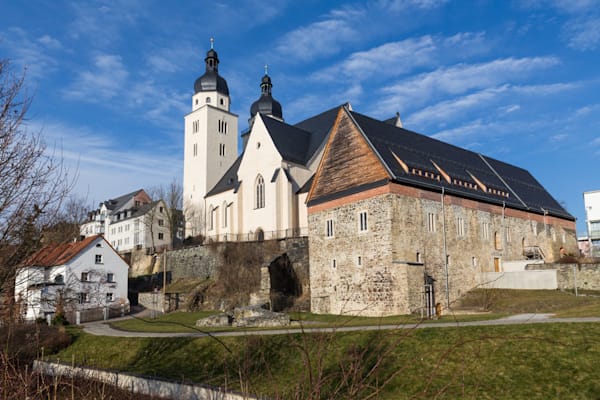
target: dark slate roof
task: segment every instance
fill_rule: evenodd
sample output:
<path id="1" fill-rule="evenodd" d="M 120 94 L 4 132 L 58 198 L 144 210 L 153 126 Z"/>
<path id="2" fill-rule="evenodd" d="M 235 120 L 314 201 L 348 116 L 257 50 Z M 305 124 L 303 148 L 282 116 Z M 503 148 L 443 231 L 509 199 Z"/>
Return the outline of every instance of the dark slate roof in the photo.
<path id="1" fill-rule="evenodd" d="M 118 197 L 117 198 L 108 200 L 100 204 L 105 204 L 107 208 L 108 209 L 112 211 L 113 210 L 118 209 L 120 208 L 132 198 L 143 190 L 144 189 L 139 189 L 135 191 Z"/>
<path id="2" fill-rule="evenodd" d="M 396 181 L 401 183 L 428 188 L 445 188 L 446 192 L 454 195 L 530 211 L 541 214 L 546 211 L 552 215 L 573 220 L 574 219 L 543 187 L 528 171 L 453 145 L 401 128 L 371 118 L 351 111 L 351 115 Z M 451 179 L 450 184 L 436 167 L 434 163 L 444 171 Z M 396 156 L 404 163 L 408 171 L 397 161 Z M 473 177 L 485 186 L 487 190 L 483 189 Z"/>
<path id="3" fill-rule="evenodd" d="M 227 191 L 227 190 L 234 189 L 239 185 L 237 174 L 244 152 L 238 156 L 238 157 L 217 183 L 206 195 L 207 197 L 210 196 Z"/>
<path id="4" fill-rule="evenodd" d="M 284 160 L 304 165 L 306 161 L 309 157 L 308 152 L 311 139 L 311 133 L 273 118 L 266 116 L 262 119 L 277 149 Z"/>
<path id="5" fill-rule="evenodd" d="M 305 131 L 311 132 L 311 136 L 307 151 L 308 155 L 309 155 L 307 161 L 311 158 L 325 140 L 329 133 L 336 119 L 340 106 L 333 107 L 335 108 L 330 109 L 308 119 L 296 124 L 295 126 Z"/>

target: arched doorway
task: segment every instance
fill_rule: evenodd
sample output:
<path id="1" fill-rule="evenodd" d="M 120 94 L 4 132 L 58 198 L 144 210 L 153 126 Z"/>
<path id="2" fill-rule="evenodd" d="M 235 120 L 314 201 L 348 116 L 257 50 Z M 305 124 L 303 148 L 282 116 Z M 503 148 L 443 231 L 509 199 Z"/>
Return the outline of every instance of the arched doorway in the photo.
<path id="1" fill-rule="evenodd" d="M 264 241 L 264 231 L 260 228 L 258 228 L 255 233 L 255 240 L 258 241 Z"/>

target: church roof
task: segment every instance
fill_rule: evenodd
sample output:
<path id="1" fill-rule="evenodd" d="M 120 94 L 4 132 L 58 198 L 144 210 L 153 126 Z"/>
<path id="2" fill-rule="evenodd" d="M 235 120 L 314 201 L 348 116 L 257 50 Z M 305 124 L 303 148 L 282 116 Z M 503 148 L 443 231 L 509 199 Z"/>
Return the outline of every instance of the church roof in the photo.
<path id="1" fill-rule="evenodd" d="M 228 190 L 235 189 L 239 185 L 237 173 L 244 153 L 241 153 L 238 157 L 217 183 L 206 195 L 207 197 L 224 192 Z"/>
<path id="2" fill-rule="evenodd" d="M 212 39 L 211 42 L 211 48 L 207 53 L 205 60 L 205 73 L 197 79 L 194 84 L 194 93 L 196 94 L 200 92 L 215 91 L 224 95 L 229 96 L 229 89 L 226 81 L 218 72 L 218 67 L 219 61 L 217 52 L 212 47 Z"/>
<path id="3" fill-rule="evenodd" d="M 462 197 L 534 212 L 541 214 L 545 213 L 572 220 L 574 219 L 545 189 L 529 172 L 523 169 L 406 129 L 351 111 L 344 107 L 390 174 L 393 181 L 414 186 L 437 190 L 445 189 L 446 193 Z M 314 203 L 327 200 L 318 198 L 310 201 Z"/>

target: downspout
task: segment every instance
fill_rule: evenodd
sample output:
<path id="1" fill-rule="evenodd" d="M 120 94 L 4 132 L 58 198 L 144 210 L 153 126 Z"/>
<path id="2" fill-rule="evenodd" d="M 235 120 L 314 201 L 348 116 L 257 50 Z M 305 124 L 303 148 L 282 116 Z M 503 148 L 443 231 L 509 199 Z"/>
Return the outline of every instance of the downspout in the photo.
<path id="1" fill-rule="evenodd" d="M 446 188 L 442 187 L 441 198 L 442 207 L 443 227 L 443 243 L 444 261 L 446 280 L 445 284 L 446 288 L 447 309 L 450 309 L 449 283 L 448 257 L 447 253 L 446 232 L 446 227 L 445 210 L 444 199 L 445 189 Z"/>

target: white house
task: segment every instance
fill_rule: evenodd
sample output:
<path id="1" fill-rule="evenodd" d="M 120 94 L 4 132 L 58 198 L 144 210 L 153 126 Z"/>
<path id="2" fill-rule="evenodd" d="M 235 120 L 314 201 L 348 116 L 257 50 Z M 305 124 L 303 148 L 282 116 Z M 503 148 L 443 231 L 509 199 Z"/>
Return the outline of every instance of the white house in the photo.
<path id="1" fill-rule="evenodd" d="M 128 287 L 128 265 L 101 235 L 95 235 L 78 242 L 49 245 L 41 249 L 26 260 L 23 266 L 18 269 L 15 284 L 15 301 L 19 305 L 23 318 L 30 320 L 55 314 L 62 309 L 70 322 L 74 322 L 73 314 L 77 311 L 83 314 L 82 321 L 102 318 L 105 312 L 112 310 L 118 312 L 128 307 L 127 293 Z"/>
<path id="2" fill-rule="evenodd" d="M 587 245 L 589 256 L 600 256 L 600 190 L 584 192 L 584 203 L 586 214 L 587 238 L 588 243 Z"/>
<path id="3" fill-rule="evenodd" d="M 81 236 L 87 237 L 98 234 L 103 234 L 108 242 L 120 253 L 130 252 L 135 249 L 150 248 L 154 249 L 168 247 L 171 243 L 171 236 L 166 203 L 162 200 L 153 201 L 144 190 L 140 189 L 131 193 L 101 203 L 98 209 L 89 213 L 88 219 L 80 228 Z"/>

